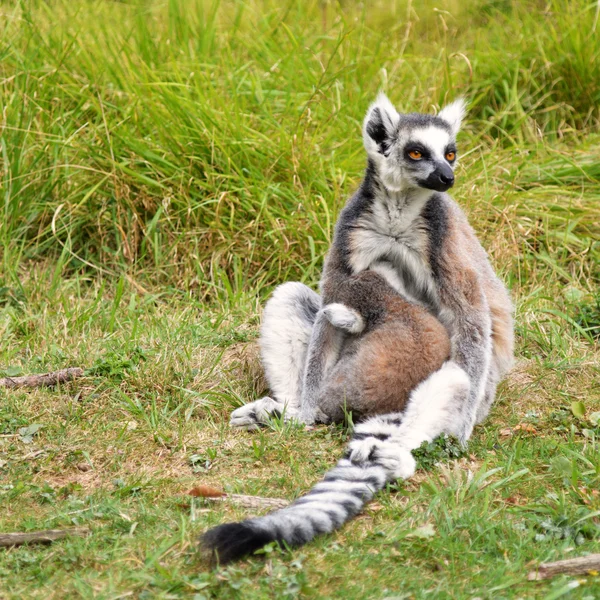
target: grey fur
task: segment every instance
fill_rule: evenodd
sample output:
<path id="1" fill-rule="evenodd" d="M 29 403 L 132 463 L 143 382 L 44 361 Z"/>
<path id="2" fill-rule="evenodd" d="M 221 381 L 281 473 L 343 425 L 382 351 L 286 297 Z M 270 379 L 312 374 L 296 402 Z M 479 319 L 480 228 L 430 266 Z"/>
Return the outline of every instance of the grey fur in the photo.
<path id="1" fill-rule="evenodd" d="M 338 417 L 344 394 L 354 405 L 361 390 L 352 386 L 358 370 L 369 367 L 351 362 L 371 331 L 387 326 L 386 307 L 395 293 L 423 311 L 424 306 L 445 327 L 451 360 L 415 387 L 404 410 L 370 418 L 357 426 L 345 458 L 311 492 L 283 510 L 236 525 L 230 524 L 207 533 L 206 544 L 229 561 L 272 539 L 293 545 L 306 542 L 318 533 L 331 531 L 357 512 L 388 481 L 413 475 L 414 461 L 409 451 L 445 432 L 467 441 L 475 423 L 485 418 L 493 401 L 496 385 L 511 365 L 513 343 L 511 305 L 506 289 L 494 273 L 486 254 L 457 204 L 444 191 L 454 183 L 450 174 L 455 167 L 456 137 L 465 110 L 460 100 L 444 108 L 437 116 L 398 113 L 385 96 L 380 96 L 368 111 L 362 131 L 369 162 L 362 185 L 340 214 L 320 285 L 321 298 L 302 284 L 286 284 L 277 289 L 264 312 L 261 341 L 262 361 L 276 400 L 265 398 L 234 411 L 232 425 L 254 427 L 266 421 L 270 412 L 286 410 L 288 415 L 308 424 Z M 356 287 L 352 296 L 343 296 L 346 282 L 364 272 L 378 273 L 371 288 Z M 365 324 L 353 334 L 353 320 L 344 318 L 353 311 Z M 344 384 L 344 393 L 339 395 L 330 384 L 336 378 Z M 246 542 L 234 542 L 240 530 Z M 344 305 L 349 313 L 332 306 Z M 373 291 L 382 289 L 380 298 Z M 388 283 L 382 288 L 381 277 Z"/>

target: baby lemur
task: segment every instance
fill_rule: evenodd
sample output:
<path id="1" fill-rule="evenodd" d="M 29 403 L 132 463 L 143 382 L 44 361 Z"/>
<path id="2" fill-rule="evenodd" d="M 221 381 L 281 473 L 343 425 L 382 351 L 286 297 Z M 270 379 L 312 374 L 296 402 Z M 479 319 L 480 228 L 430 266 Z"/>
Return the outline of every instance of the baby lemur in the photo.
<path id="1" fill-rule="evenodd" d="M 465 215 L 446 192 L 453 186 L 457 155 L 456 138 L 465 110 L 461 99 L 443 108 L 438 115 L 400 114 L 382 94 L 368 110 L 362 129 L 368 163 L 362 185 L 340 213 L 320 284 L 321 297 L 302 283 L 287 283 L 278 287 L 264 309 L 260 342 L 263 365 L 273 396 L 261 399 L 233 411 L 231 425 L 252 428 L 266 422 L 271 414 L 282 414 L 308 424 L 340 417 L 343 407 L 369 417 L 356 426 L 345 457 L 314 488 L 287 507 L 265 516 L 219 526 L 206 532 L 202 540 L 221 562 L 232 561 L 273 541 L 294 545 L 304 544 L 318 534 L 333 531 L 358 512 L 388 482 L 413 475 L 415 463 L 411 450 L 445 432 L 467 441 L 474 426 L 486 416 L 493 401 L 497 384 L 512 364 L 513 344 L 512 306 L 507 291 L 494 272 Z"/>

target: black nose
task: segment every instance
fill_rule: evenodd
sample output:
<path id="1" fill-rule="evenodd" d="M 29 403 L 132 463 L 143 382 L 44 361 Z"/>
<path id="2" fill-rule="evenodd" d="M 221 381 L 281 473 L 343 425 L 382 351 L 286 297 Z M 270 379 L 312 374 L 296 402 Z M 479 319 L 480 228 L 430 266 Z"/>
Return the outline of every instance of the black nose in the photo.
<path id="1" fill-rule="evenodd" d="M 446 164 L 436 165 L 435 171 L 431 172 L 427 179 L 418 181 L 418 184 L 422 187 L 440 192 L 445 192 L 453 186 L 455 180 L 453 170 Z"/>
<path id="2" fill-rule="evenodd" d="M 453 185 L 455 179 L 453 174 L 451 173 L 446 174 L 442 173 L 440 173 L 439 178 L 442 184 L 450 186 Z"/>

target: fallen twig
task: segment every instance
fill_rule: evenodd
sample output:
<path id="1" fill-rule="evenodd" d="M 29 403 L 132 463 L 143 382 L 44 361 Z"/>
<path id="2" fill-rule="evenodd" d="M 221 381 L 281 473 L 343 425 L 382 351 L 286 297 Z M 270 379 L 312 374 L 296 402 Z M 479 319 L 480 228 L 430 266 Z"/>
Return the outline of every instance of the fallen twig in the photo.
<path id="1" fill-rule="evenodd" d="M 548 563 L 543 563 L 538 566 L 537 570 L 533 571 L 528 574 L 528 580 L 541 580 L 550 578 L 560 574 L 576 575 L 587 574 L 591 572 L 600 572 L 600 554 L 592 554 L 590 555 Z"/>
<path id="2" fill-rule="evenodd" d="M 255 509 L 258 508 L 282 508 L 291 504 L 288 500 L 277 498 L 262 497 L 237 494 L 229 494 L 219 497 L 210 497 L 206 499 L 215 502 L 231 502 L 247 508 Z"/>
<path id="3" fill-rule="evenodd" d="M 240 494 L 230 494 L 209 486 L 203 485 L 199 485 L 188 492 L 188 495 L 195 497 L 201 497 L 207 500 L 217 502 L 229 502 L 253 509 L 258 508 L 282 508 L 289 505 L 289 501 L 284 499 L 244 495 Z"/>
<path id="4" fill-rule="evenodd" d="M 10 377 L 0 378 L 0 387 L 14 388 L 27 387 L 34 387 L 54 386 L 84 375 L 84 369 L 77 367 L 60 370 L 49 373 L 16 377 Z"/>
<path id="5" fill-rule="evenodd" d="M 45 453 L 46 453 L 46 450 L 42 449 L 41 449 L 29 453 L 15 459 L 16 460 L 31 460 L 36 458 Z"/>
<path id="6" fill-rule="evenodd" d="M 0 547 L 4 547 L 19 546 L 24 544 L 37 543 L 48 543 L 68 537 L 75 536 L 80 537 L 84 537 L 90 534 L 90 529 L 83 527 L 79 528 L 73 528 L 61 530 L 52 530 L 38 531 L 26 533 L 0 533 Z"/>

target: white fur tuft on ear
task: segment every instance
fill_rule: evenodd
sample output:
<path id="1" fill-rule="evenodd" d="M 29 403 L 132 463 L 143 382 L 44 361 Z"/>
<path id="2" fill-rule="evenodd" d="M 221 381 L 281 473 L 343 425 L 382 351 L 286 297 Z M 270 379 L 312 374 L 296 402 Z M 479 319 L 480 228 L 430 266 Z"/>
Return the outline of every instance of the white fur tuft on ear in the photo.
<path id="1" fill-rule="evenodd" d="M 384 93 L 380 92 L 375 101 L 369 108 L 363 123 L 363 134 L 364 144 L 367 151 L 368 155 L 374 158 L 378 155 L 382 154 L 385 146 L 385 142 L 392 136 L 397 126 L 400 119 L 399 114 L 393 105 Z"/>
<path id="2" fill-rule="evenodd" d="M 441 109 L 437 116 L 447 122 L 450 126 L 454 135 L 456 135 L 460 129 L 461 124 L 466 112 L 466 103 L 464 98 L 459 98 Z"/>

